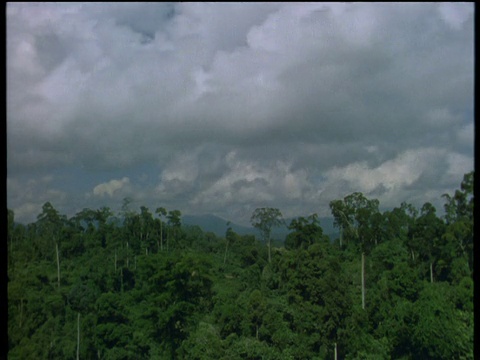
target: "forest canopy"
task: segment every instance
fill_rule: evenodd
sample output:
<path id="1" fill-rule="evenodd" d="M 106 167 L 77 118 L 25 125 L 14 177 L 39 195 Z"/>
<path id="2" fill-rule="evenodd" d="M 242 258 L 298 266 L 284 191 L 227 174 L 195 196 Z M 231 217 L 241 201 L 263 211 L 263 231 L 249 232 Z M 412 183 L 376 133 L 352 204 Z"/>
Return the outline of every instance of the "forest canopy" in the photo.
<path id="1" fill-rule="evenodd" d="M 25 224 L 16 223 L 14 211 L 8 209 L 8 359 L 426 359 L 473 359 L 473 179 L 474 171 L 465 175 L 458 191 L 444 195 L 444 216 L 428 201 L 419 209 L 405 202 L 382 213 L 378 199 L 369 199 L 358 192 L 330 202 L 330 209 L 340 236 L 332 241 L 324 232 L 316 214 L 291 220 L 283 246 L 276 246 L 270 242 L 270 229 L 284 221 L 280 209 L 259 208 L 252 215 L 252 225 L 260 230 L 260 237 L 236 234 L 228 222 L 225 226 L 225 236 L 221 237 L 197 227 L 181 224 L 181 211 L 159 207 L 153 211 L 143 206 L 133 210 L 126 198 L 118 215 L 108 208 L 84 209 L 70 218 L 62 214 L 49 202 L 44 204 L 36 222 Z"/>

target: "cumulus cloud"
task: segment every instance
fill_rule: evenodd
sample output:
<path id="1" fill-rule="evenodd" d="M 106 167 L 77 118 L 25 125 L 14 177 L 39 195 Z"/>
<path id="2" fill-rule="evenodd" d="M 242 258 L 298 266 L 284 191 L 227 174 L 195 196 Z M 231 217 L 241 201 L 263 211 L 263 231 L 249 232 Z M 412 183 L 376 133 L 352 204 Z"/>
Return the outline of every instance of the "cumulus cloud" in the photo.
<path id="1" fill-rule="evenodd" d="M 457 186 L 464 174 L 452 174 L 473 165 L 473 4 L 440 3 L 134 3 L 102 4 L 8 3 L 7 8 L 7 162 L 9 184 L 56 174 L 48 188 L 62 192 L 75 207 L 111 204 L 127 193 L 153 207 L 160 204 L 190 211 L 226 213 L 244 218 L 256 203 L 268 203 L 288 212 L 328 212 L 328 200 L 360 189 L 395 203 L 405 197 L 416 199 L 429 188 L 433 195 Z M 18 210 L 24 200 L 14 185 L 8 186 L 8 200 Z M 428 183 L 434 173 L 441 182 Z M 65 174 L 75 171 L 75 179 Z"/>
<path id="2" fill-rule="evenodd" d="M 93 191 L 93 195 L 102 197 L 106 195 L 107 195 L 111 197 L 115 194 L 114 193 L 121 190 L 130 184 L 130 181 L 128 177 L 123 178 L 119 180 L 115 179 L 108 181 L 110 182 L 102 183 L 94 187 Z"/>

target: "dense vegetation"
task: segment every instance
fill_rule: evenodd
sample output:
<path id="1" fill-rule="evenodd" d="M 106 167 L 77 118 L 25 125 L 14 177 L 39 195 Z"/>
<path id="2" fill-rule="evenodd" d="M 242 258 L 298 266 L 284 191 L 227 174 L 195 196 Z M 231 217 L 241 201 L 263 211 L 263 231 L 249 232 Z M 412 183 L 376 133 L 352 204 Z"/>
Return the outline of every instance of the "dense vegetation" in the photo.
<path id="1" fill-rule="evenodd" d="M 71 218 L 62 215 L 49 203 L 45 204 L 36 222 L 26 225 L 15 223 L 13 210 L 8 212 L 8 357 L 12 359 L 356 359 L 473 359 L 473 172 L 465 175 L 460 189 L 451 195 L 445 195 L 445 215 L 438 216 L 434 207 L 428 202 L 419 209 L 404 203 L 392 210 L 380 212 L 378 201 L 357 192 L 329 203 L 340 237 L 332 242 L 324 235 L 316 214 L 291 221 L 284 247 L 270 247 L 269 231 L 282 220 L 279 209 L 256 209 L 251 222 L 261 231 L 262 237 L 236 234 L 227 223 L 225 237 L 221 238 L 194 226 L 182 226 L 180 211 L 158 208 L 153 214 L 145 206 L 134 212 L 125 198 L 121 213 L 114 215 L 109 208 L 85 209 Z"/>

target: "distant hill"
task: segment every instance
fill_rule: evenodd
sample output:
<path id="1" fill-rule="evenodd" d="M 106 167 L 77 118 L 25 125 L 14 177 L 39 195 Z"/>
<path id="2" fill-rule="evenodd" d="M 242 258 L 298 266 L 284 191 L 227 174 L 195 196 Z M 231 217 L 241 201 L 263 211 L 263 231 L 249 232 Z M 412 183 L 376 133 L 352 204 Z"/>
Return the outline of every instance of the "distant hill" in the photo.
<path id="1" fill-rule="evenodd" d="M 206 232 L 212 232 L 218 236 L 224 237 L 227 229 L 227 220 L 211 214 L 204 215 L 186 215 L 182 216 L 182 223 L 186 225 L 197 225 L 201 228 Z M 232 227 L 232 230 L 241 235 L 250 234 L 255 234 L 256 230 L 253 228 L 240 225 L 234 223 L 230 223 L 229 227 Z"/>
<path id="2" fill-rule="evenodd" d="M 203 229 L 206 232 L 212 232 L 218 236 L 225 236 L 227 225 L 227 220 L 211 214 L 207 214 L 203 215 L 182 215 L 182 224 L 193 226 L 196 225 Z M 333 223 L 333 218 L 327 217 L 321 217 L 319 220 L 324 233 L 329 236 L 332 240 L 338 236 L 338 229 L 334 228 Z M 259 234 L 256 228 L 239 225 L 231 222 L 229 226 L 233 228 L 231 229 L 240 235 L 252 234 L 258 236 Z M 290 231 L 286 226 L 283 226 L 272 229 L 272 238 L 279 242 L 283 242 L 285 238 Z M 286 224 L 290 224 L 292 218 L 290 218 L 285 220 Z"/>

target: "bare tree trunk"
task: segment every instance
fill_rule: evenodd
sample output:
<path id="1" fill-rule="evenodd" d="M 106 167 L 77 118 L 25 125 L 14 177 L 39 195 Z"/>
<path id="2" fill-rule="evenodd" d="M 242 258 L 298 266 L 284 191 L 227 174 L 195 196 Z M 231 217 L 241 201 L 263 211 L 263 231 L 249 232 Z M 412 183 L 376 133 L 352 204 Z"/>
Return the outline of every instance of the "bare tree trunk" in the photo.
<path id="1" fill-rule="evenodd" d="M 430 280 L 432 284 L 434 282 L 433 273 L 433 264 L 434 263 L 430 262 Z"/>
<path id="2" fill-rule="evenodd" d="M 334 360 L 337 360 L 337 344 L 335 341 L 334 346 Z"/>
<path id="3" fill-rule="evenodd" d="M 365 256 L 364 252 L 362 252 L 361 265 L 361 278 L 362 296 L 362 308 L 364 311 L 365 307 Z"/>
<path id="4" fill-rule="evenodd" d="M 58 241 L 56 244 L 56 251 L 57 267 L 57 275 L 58 283 L 58 287 L 60 287 L 60 269 L 59 258 Z"/>
<path id="5" fill-rule="evenodd" d="M 271 241 L 269 237 L 267 245 L 268 247 L 268 262 L 271 263 Z"/>
<path id="6" fill-rule="evenodd" d="M 129 267 L 129 255 L 128 251 L 129 247 L 128 240 L 127 242 L 127 265 L 126 263 L 127 267 L 128 269 Z"/>
<path id="7" fill-rule="evenodd" d="M 226 244 L 226 248 L 224 256 L 224 266 L 226 263 L 226 259 L 227 255 L 228 245 L 229 241 L 227 240 Z"/>
<path id="8" fill-rule="evenodd" d="M 22 328 L 23 316 L 23 298 L 21 298 L 20 303 L 20 312 L 19 327 Z"/>
<path id="9" fill-rule="evenodd" d="M 13 235 L 11 236 L 10 247 L 10 257 L 14 256 L 13 255 Z"/>
<path id="10" fill-rule="evenodd" d="M 460 241 L 460 245 L 462 252 L 463 255 L 466 260 L 466 262 L 467 268 L 469 273 L 471 273 L 470 265 L 469 263 L 469 259 L 467 254 L 465 250 L 465 246 L 463 245 L 462 241 Z"/>
<path id="11" fill-rule="evenodd" d="M 79 360 L 80 342 L 80 313 L 78 313 L 77 322 L 77 348 L 76 359 Z"/>
<path id="12" fill-rule="evenodd" d="M 160 241 L 161 251 L 163 251 L 163 230 L 161 220 L 160 221 Z M 158 241 L 157 244 L 158 246 Z"/>

